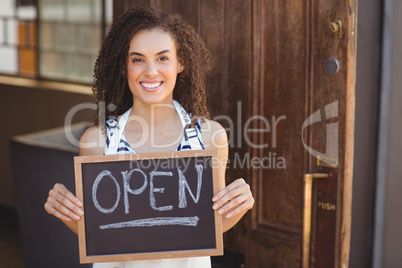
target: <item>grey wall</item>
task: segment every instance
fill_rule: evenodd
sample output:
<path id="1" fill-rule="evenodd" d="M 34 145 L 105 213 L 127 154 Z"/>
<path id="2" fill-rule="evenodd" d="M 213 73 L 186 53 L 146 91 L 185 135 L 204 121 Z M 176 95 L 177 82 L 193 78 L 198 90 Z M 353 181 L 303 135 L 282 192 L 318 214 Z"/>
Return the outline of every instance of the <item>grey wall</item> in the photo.
<path id="1" fill-rule="evenodd" d="M 385 268 L 392 267 L 400 267 L 402 262 L 402 15 L 402 1 L 394 1 L 394 21 L 392 47 L 391 74 L 390 87 L 391 85 L 389 112 L 390 123 L 389 127 L 388 162 L 387 190 L 386 199 L 384 244 L 383 251 L 384 255 L 383 262 Z"/>
<path id="2" fill-rule="evenodd" d="M 365 0 L 365 2 L 359 2 L 358 13 L 357 73 L 356 94 L 355 142 L 354 165 L 353 191 L 352 206 L 352 223 L 351 238 L 350 267 L 355 268 L 366 268 L 371 266 L 372 244 L 373 213 L 374 197 L 376 152 L 378 101 L 378 97 L 380 85 L 380 70 L 381 26 L 381 0 Z"/>
<path id="3" fill-rule="evenodd" d="M 373 267 L 378 268 L 382 267 L 386 268 L 397 267 L 401 267 L 402 259 L 402 141 L 402 40 L 402 1 L 398 0 L 384 0 L 385 5 L 384 12 L 384 27 L 381 92 L 379 141 L 378 154 L 376 190 L 375 231 L 374 242 L 374 263 Z"/>

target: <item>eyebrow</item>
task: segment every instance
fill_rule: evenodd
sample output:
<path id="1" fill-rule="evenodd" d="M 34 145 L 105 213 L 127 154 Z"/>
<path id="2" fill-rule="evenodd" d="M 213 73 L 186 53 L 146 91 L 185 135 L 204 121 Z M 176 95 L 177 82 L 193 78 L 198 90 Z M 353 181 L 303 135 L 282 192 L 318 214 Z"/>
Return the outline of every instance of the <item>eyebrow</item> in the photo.
<path id="1" fill-rule="evenodd" d="M 130 56 L 135 55 L 144 57 L 145 55 L 142 54 L 137 52 L 132 52 L 129 54 Z M 169 50 L 165 50 L 161 51 L 157 53 L 156 54 L 156 55 L 160 55 L 165 53 L 169 53 L 171 51 Z"/>

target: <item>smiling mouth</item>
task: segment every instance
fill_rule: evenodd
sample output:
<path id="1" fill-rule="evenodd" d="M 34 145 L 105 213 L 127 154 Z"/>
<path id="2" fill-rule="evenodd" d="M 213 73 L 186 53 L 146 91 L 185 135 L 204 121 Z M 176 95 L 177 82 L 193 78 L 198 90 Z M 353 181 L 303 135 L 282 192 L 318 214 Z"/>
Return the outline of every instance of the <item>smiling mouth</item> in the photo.
<path id="1" fill-rule="evenodd" d="M 146 83 L 142 82 L 139 84 L 141 84 L 143 88 L 149 91 L 151 91 L 155 90 L 160 86 L 164 83 L 163 82 L 153 83 Z"/>

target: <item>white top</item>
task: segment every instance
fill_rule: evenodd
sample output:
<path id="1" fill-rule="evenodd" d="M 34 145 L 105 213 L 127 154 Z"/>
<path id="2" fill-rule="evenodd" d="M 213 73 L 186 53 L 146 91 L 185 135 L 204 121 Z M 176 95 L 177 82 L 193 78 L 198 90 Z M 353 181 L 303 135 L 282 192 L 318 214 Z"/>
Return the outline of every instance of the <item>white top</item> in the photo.
<path id="1" fill-rule="evenodd" d="M 124 129 L 128 119 L 131 109 L 131 108 L 120 117 L 119 121 L 115 118 L 106 121 L 106 131 L 107 135 L 106 144 L 104 152 L 105 155 L 115 154 L 119 154 L 136 153 L 134 149 L 130 145 L 127 140 L 124 134 Z M 203 150 L 204 148 L 202 140 L 201 131 L 201 117 L 195 124 L 193 128 L 191 128 L 191 118 L 181 105 L 177 101 L 173 100 L 174 107 L 178 114 L 183 128 L 185 133 L 176 151 L 191 150 Z"/>
<path id="2" fill-rule="evenodd" d="M 164 259 L 159 260 L 137 261 L 117 262 L 111 263 L 95 263 L 92 268 L 210 268 L 211 264 L 210 257 L 194 257 L 192 258 L 186 258 Z"/>
<path id="3" fill-rule="evenodd" d="M 211 261 L 209 256 L 203 257 L 181 258 L 138 261 L 117 262 L 109 263 L 94 263 L 93 268 L 211 268 Z M 119 123 L 114 119 L 109 120 L 107 123 L 107 145 L 105 149 L 105 155 L 124 153 L 133 153 L 134 151 L 127 143 L 126 145 L 123 133 L 131 108 L 120 117 Z M 183 107 L 175 101 L 173 101 L 175 108 L 178 113 L 184 130 L 186 134 L 181 144 L 178 148 L 178 150 L 199 150 L 204 149 L 200 129 L 200 122 L 196 124 L 196 128 L 189 128 L 188 126 L 191 122 L 190 117 Z"/>

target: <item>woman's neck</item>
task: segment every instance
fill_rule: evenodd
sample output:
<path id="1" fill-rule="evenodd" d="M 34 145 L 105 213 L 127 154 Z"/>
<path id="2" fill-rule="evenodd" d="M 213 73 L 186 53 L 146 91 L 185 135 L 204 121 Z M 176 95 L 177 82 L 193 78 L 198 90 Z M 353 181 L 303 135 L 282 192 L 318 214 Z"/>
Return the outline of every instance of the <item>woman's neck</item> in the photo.
<path id="1" fill-rule="evenodd" d="M 141 102 L 134 102 L 131 112 L 124 130 L 125 136 L 127 140 L 135 151 L 139 153 L 148 152 L 174 151 L 177 147 L 181 140 L 183 135 L 183 129 L 179 115 L 175 109 L 172 99 L 170 102 L 149 105 Z"/>
<path id="2" fill-rule="evenodd" d="M 132 110 L 129 117 L 136 116 L 136 121 L 142 121 L 148 125 L 148 127 L 151 127 L 155 129 L 163 129 L 167 127 L 171 126 L 178 122 L 178 115 L 172 100 L 172 103 L 146 104 L 139 102 L 134 102 Z"/>

